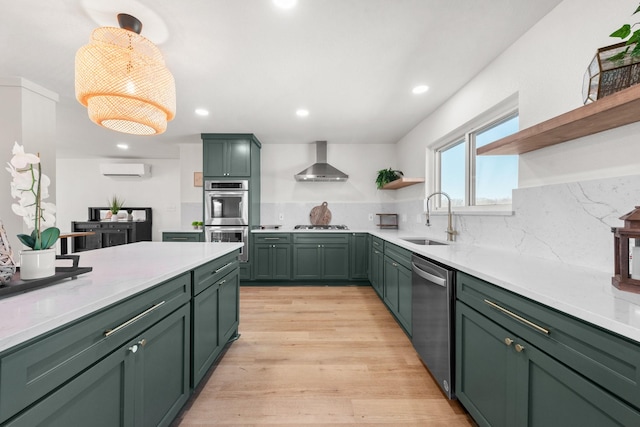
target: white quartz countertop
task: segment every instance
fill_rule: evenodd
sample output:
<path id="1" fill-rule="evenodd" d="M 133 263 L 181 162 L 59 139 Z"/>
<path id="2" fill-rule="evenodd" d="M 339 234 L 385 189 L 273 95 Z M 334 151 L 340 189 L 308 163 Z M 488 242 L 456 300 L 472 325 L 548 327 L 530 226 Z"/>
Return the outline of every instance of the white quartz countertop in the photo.
<path id="1" fill-rule="evenodd" d="M 369 229 L 337 230 L 301 230 L 282 229 L 278 230 L 254 230 L 255 233 L 272 232 L 293 232 L 368 233 L 409 250 L 479 278 L 525 297 L 633 340 L 640 343 L 640 295 L 619 290 L 611 285 L 612 273 L 519 254 L 486 247 L 461 244 L 454 242 L 447 245 L 419 245 L 407 242 L 402 238 L 425 238 L 414 233 L 400 230 L 373 230 Z"/>
<path id="2" fill-rule="evenodd" d="M 179 242 L 140 242 L 123 245 L 80 253 L 80 267 L 93 267 L 91 272 L 78 276 L 76 280 L 66 279 L 53 285 L 21 294 L 11 296 L 0 299 L 0 351 L 4 350 L 117 302 L 127 298 L 242 247 L 242 243 L 191 243 L 187 244 Z"/>

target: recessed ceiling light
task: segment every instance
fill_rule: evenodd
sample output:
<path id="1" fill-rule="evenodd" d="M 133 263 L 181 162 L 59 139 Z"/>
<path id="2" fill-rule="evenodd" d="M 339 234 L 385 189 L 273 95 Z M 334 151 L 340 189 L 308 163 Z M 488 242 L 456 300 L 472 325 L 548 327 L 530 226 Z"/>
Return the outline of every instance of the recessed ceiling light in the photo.
<path id="1" fill-rule="evenodd" d="M 412 91 L 415 94 L 421 94 L 427 92 L 429 88 L 429 86 L 425 85 L 420 85 L 413 88 Z"/>
<path id="2" fill-rule="evenodd" d="M 305 109 L 299 109 L 296 111 L 296 115 L 300 117 L 307 117 L 309 115 L 309 111 Z"/>
<path id="3" fill-rule="evenodd" d="M 124 143 L 119 143 L 117 144 L 117 148 L 118 148 L 122 150 L 127 150 L 129 147 L 129 145 Z"/>
<path id="4" fill-rule="evenodd" d="M 289 9 L 293 8 L 296 4 L 298 0 L 273 0 L 273 3 L 278 7 L 282 9 Z"/>
<path id="5" fill-rule="evenodd" d="M 207 116 L 209 115 L 209 111 L 205 109 L 201 108 L 199 108 L 195 110 L 195 113 L 200 116 Z"/>

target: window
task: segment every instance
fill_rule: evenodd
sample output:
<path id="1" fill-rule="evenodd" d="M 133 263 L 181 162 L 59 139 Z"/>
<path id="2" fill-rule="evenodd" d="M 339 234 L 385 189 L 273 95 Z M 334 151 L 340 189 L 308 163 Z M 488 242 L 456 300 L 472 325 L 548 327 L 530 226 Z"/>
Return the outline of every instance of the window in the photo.
<path id="1" fill-rule="evenodd" d="M 512 189 L 517 188 L 518 170 L 518 156 L 514 155 L 504 156 L 476 156 L 476 149 L 493 142 L 518 131 L 518 112 L 500 118 L 484 126 L 471 130 L 448 144 L 436 149 L 436 168 L 437 172 L 436 191 L 444 192 L 450 195 L 452 207 L 467 206 L 509 205 L 512 201 Z M 446 198 L 442 198 L 440 206 L 446 207 L 448 202 Z"/>

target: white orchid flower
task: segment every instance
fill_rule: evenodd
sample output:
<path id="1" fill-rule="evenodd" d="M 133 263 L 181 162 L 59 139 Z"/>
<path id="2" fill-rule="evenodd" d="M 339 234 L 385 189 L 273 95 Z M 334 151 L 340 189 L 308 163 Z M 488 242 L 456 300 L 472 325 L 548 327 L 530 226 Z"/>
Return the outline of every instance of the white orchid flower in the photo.
<path id="1" fill-rule="evenodd" d="M 21 169 L 25 168 L 29 164 L 36 164 L 41 161 L 37 155 L 24 152 L 24 147 L 15 142 L 12 152 L 14 156 L 11 160 L 11 164 L 17 169 Z"/>

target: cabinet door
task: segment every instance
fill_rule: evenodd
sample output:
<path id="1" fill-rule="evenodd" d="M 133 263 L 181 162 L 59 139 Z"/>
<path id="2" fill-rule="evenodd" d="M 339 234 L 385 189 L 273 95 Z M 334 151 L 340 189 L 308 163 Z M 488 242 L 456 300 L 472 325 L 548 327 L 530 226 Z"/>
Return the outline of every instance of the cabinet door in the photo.
<path id="1" fill-rule="evenodd" d="M 224 346 L 230 338 L 236 334 L 239 322 L 239 276 L 237 271 L 226 276 L 221 282 L 218 291 L 218 311 L 219 315 L 218 320 L 218 334 L 221 341 L 219 345 Z"/>
<path id="2" fill-rule="evenodd" d="M 271 250 L 273 260 L 272 263 L 272 278 L 280 280 L 289 280 L 291 277 L 291 246 L 288 244 L 274 244 Z"/>
<path id="3" fill-rule="evenodd" d="M 226 160 L 225 159 L 225 150 L 224 141 L 205 141 L 203 143 L 203 158 L 204 162 L 203 169 L 203 175 L 207 177 L 220 177 L 225 176 L 226 172 L 225 167 Z"/>
<path id="4" fill-rule="evenodd" d="M 507 427 L 519 425 L 527 426 L 516 422 L 515 396 L 517 391 L 516 382 L 516 360 L 513 349 L 514 336 L 504 329 L 464 304 L 456 302 L 456 396 L 480 426 Z M 562 425 L 553 423 L 549 425 Z"/>
<path id="5" fill-rule="evenodd" d="M 138 351 L 134 353 L 136 364 L 136 389 L 135 410 L 136 426 L 169 426 L 189 397 L 190 343 L 190 304 L 186 304 L 144 332 L 137 341 Z"/>
<path id="6" fill-rule="evenodd" d="M 369 279 L 373 287 L 381 298 L 384 298 L 383 281 L 384 279 L 383 274 L 384 268 L 384 264 L 383 255 L 381 251 L 372 245 L 370 262 L 369 273 Z"/>
<path id="7" fill-rule="evenodd" d="M 272 265 L 272 244 L 265 244 L 261 243 L 259 244 L 254 244 L 253 260 L 254 268 L 254 278 L 257 280 L 269 280 L 273 278 Z"/>
<path id="8" fill-rule="evenodd" d="M 192 373 L 192 387 L 195 388 L 206 373 L 215 360 L 219 353 L 221 348 L 218 333 L 218 286 L 212 285 L 193 298 L 193 345 L 192 364 L 193 368 Z"/>
<path id="9" fill-rule="evenodd" d="M 536 427 L 551 426 L 640 426 L 640 413 L 625 404 L 610 394 L 524 340 L 518 339 L 513 346 L 520 345 L 513 354 L 518 360 L 518 369 L 519 401 L 517 405 L 518 411 L 516 425 Z"/>
<path id="10" fill-rule="evenodd" d="M 368 260 L 369 256 L 368 239 L 368 234 L 364 233 L 352 233 L 350 241 L 350 279 L 367 279 L 368 275 Z"/>
<path id="11" fill-rule="evenodd" d="M 399 282 L 398 271 L 399 265 L 389 257 L 385 256 L 384 259 L 384 273 L 383 277 L 384 295 L 384 300 L 386 304 L 393 313 L 397 315 L 398 309 L 398 296 L 399 298 L 398 290 Z"/>
<path id="12" fill-rule="evenodd" d="M 128 242 L 127 230 L 114 229 L 110 230 L 102 230 L 102 247 L 108 247 L 127 244 Z"/>
<path id="13" fill-rule="evenodd" d="M 231 140 L 226 142 L 227 160 L 226 175 L 234 177 L 248 177 L 251 175 L 250 160 L 250 152 L 251 146 L 249 140 Z"/>
<path id="14" fill-rule="evenodd" d="M 295 244 L 293 250 L 293 279 L 320 279 L 322 271 L 320 261 L 320 245 L 312 244 Z"/>
<path id="15" fill-rule="evenodd" d="M 134 425 L 134 384 L 133 377 L 134 361 L 133 354 L 125 347 L 112 353 L 68 383 L 25 411 L 9 422 L 5 426 L 18 427 L 28 427 L 45 426 L 50 427 L 91 426 L 102 427 L 125 426 L 129 427 Z"/>
<path id="16" fill-rule="evenodd" d="M 412 332 L 412 326 L 411 322 L 412 316 L 412 274 L 410 270 L 400 265 L 397 270 L 398 272 L 398 307 L 397 318 L 410 336 Z"/>
<path id="17" fill-rule="evenodd" d="M 322 254 L 321 258 L 322 264 L 322 278 L 333 280 L 341 280 L 349 278 L 349 248 L 348 244 L 322 244 Z"/>

